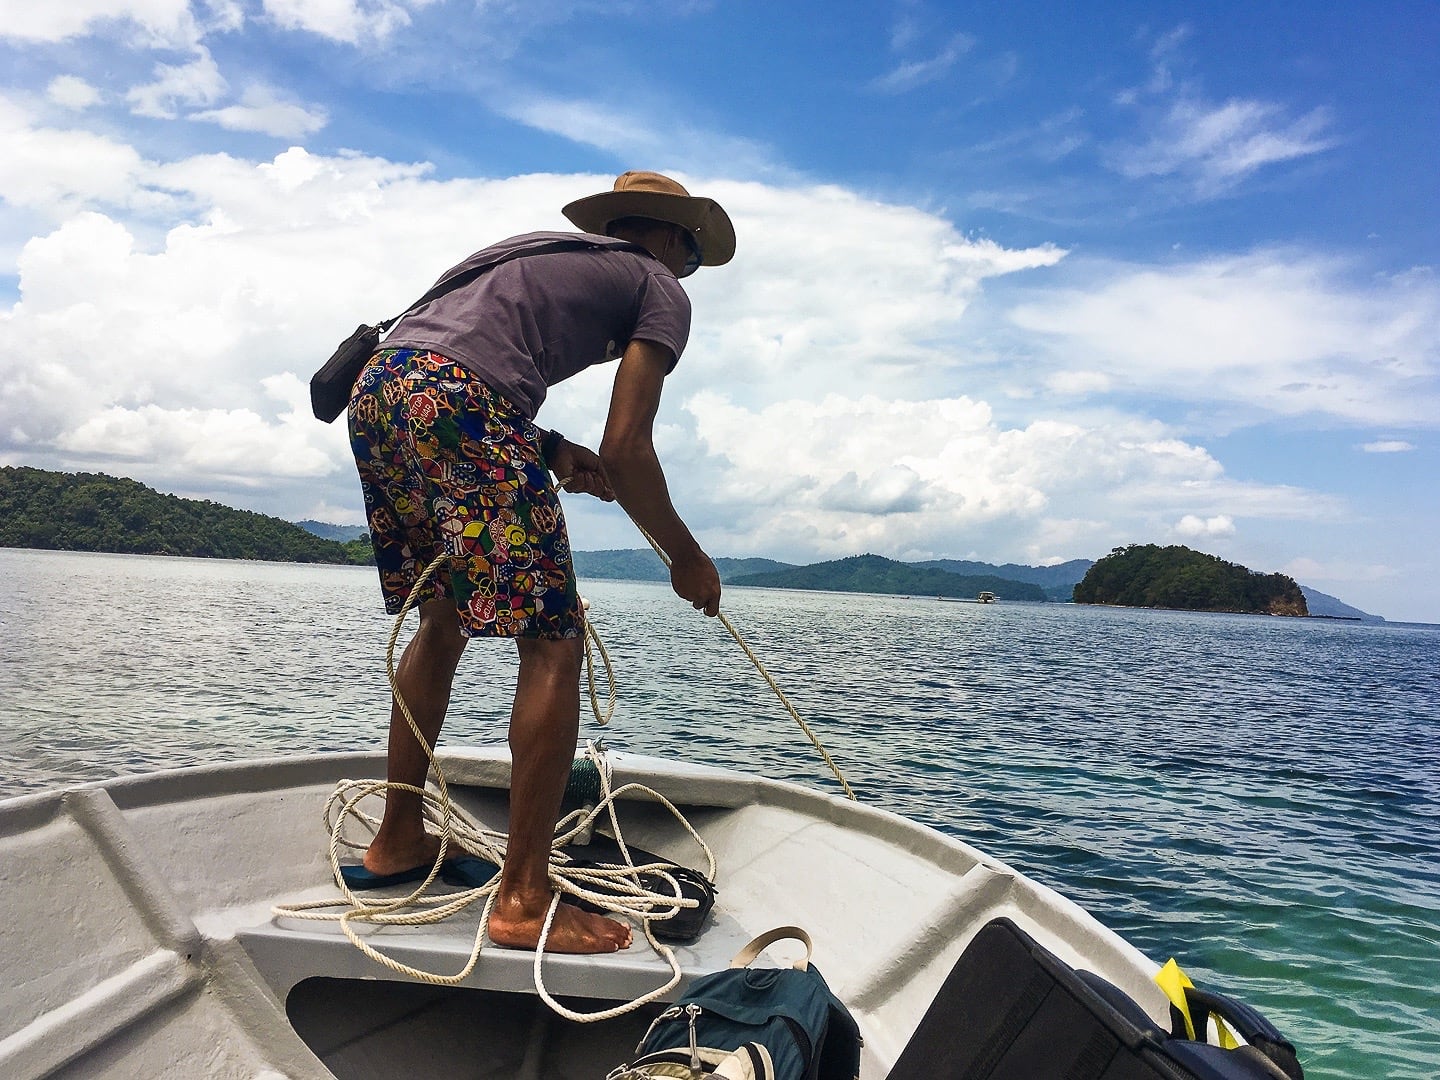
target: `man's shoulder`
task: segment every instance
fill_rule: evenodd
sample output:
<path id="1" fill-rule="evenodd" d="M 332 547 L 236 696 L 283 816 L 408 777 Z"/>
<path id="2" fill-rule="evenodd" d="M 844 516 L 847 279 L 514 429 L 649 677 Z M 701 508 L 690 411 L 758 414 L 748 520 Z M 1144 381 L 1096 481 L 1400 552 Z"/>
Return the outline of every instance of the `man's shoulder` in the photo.
<path id="1" fill-rule="evenodd" d="M 643 251 L 631 242 L 603 235 L 570 231 L 537 231 L 510 237 L 494 244 L 471 256 L 471 261 L 487 258 L 502 258 L 516 252 L 559 245 L 572 245 L 578 249 L 596 248 L 643 253 Z"/>
<path id="2" fill-rule="evenodd" d="M 610 237 L 587 233 L 559 231 L 538 231 L 513 236 L 475 252 L 446 271 L 441 281 L 469 271 L 482 271 L 500 264 L 521 260 L 527 255 L 605 250 L 613 253 L 623 261 L 634 261 L 637 265 L 650 264 L 659 265 L 647 251 L 629 242 Z"/>

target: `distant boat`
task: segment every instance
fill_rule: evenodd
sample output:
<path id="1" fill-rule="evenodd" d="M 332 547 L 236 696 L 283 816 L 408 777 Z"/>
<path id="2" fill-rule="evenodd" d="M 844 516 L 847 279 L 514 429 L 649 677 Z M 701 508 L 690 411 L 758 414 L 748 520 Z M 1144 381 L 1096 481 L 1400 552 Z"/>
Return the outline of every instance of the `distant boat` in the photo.
<path id="1" fill-rule="evenodd" d="M 980 591 L 978 598 L 978 602 L 983 603 L 994 603 L 998 598 L 995 593 L 988 591 Z"/>

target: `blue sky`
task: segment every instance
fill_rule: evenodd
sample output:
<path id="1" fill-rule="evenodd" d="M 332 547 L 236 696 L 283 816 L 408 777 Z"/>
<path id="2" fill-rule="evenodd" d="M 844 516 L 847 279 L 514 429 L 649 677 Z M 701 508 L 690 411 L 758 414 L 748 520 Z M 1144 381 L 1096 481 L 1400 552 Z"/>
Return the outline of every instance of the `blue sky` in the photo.
<path id="1" fill-rule="evenodd" d="M 362 514 L 342 432 L 308 418 L 304 381 L 353 325 L 395 313 L 468 252 L 514 232 L 566 226 L 557 209 L 628 168 L 662 169 L 725 203 L 740 235 L 736 261 L 686 281 L 696 306 L 693 342 L 667 388 L 657 438 L 680 507 L 713 554 L 809 561 L 871 551 L 901 559 L 947 557 L 1037 563 L 1101 556 L 1118 543 L 1181 543 L 1300 581 L 1394 620 L 1440 621 L 1436 427 L 1440 420 L 1440 228 L 1440 8 L 1433 3 L 1308 4 L 800 3 L 343 0 L 0 0 L 0 126 L 7 147 L 0 178 L 0 462 L 131 476 L 162 489 L 291 517 L 360 522 Z M 554 390 L 539 419 L 593 445 L 602 425 L 608 373 L 594 370 Z M 636 547 L 636 535 L 617 509 L 572 497 L 566 504 L 577 548 Z"/>

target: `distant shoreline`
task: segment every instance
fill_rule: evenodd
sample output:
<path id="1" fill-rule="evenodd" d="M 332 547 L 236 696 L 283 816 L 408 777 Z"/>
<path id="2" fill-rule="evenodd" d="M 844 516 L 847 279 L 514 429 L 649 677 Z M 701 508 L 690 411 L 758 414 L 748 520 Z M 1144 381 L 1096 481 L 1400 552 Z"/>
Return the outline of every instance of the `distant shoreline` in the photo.
<path id="1" fill-rule="evenodd" d="M 829 595 L 872 596 L 914 601 L 960 603 L 984 607 L 1023 605 L 1030 607 L 1081 607 L 1091 609 L 1171 612 L 1184 614 L 1237 615 L 1355 623 L 1365 626 L 1402 628 L 1433 632 L 1440 631 L 1440 623 L 1390 620 L 1377 617 L 1375 621 L 1353 616 L 1317 615 L 1296 616 L 1280 615 L 1272 616 L 1262 612 L 1213 611 L 1106 604 L 1078 604 L 1071 601 L 1039 601 L 999 597 L 994 603 L 983 603 L 974 599 L 930 596 L 925 594 L 880 593 L 816 588 L 789 588 L 731 582 L 725 588 L 754 589 L 775 592 L 806 593 Z M 117 557 L 159 558 L 205 562 L 231 562 L 248 564 L 313 568 L 374 571 L 373 564 L 340 563 L 155 553 L 145 553 L 26 547 L 0 544 L 0 550 L 59 556 L 76 555 L 95 555 Z M 665 580 L 594 575 L 581 578 L 581 587 L 587 581 L 668 586 Z"/>

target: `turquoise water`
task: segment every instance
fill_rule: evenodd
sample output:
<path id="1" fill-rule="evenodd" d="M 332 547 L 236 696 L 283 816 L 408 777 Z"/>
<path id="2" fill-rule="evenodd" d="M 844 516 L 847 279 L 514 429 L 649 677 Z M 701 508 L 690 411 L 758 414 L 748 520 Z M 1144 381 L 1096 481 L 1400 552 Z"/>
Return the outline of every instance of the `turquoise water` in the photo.
<path id="1" fill-rule="evenodd" d="M 1440 1065 L 1440 633 L 1426 628 L 1007 603 L 983 606 L 904 598 L 730 589 L 724 607 L 837 760 L 860 797 L 966 839 L 1075 899 L 1156 960 L 1174 955 L 1198 983 L 1217 985 L 1260 1006 L 1299 1046 L 1308 1077 L 1434 1080 Z M 383 744 L 385 618 L 370 569 L 0 550 L 0 797 L 155 767 Z M 727 634 L 655 584 L 582 582 L 617 668 L 622 700 L 607 738 L 626 749 L 717 762 L 835 790 L 835 781 Z M 500 742 L 513 672 L 510 646 L 478 642 L 468 651 L 445 739 Z"/>

